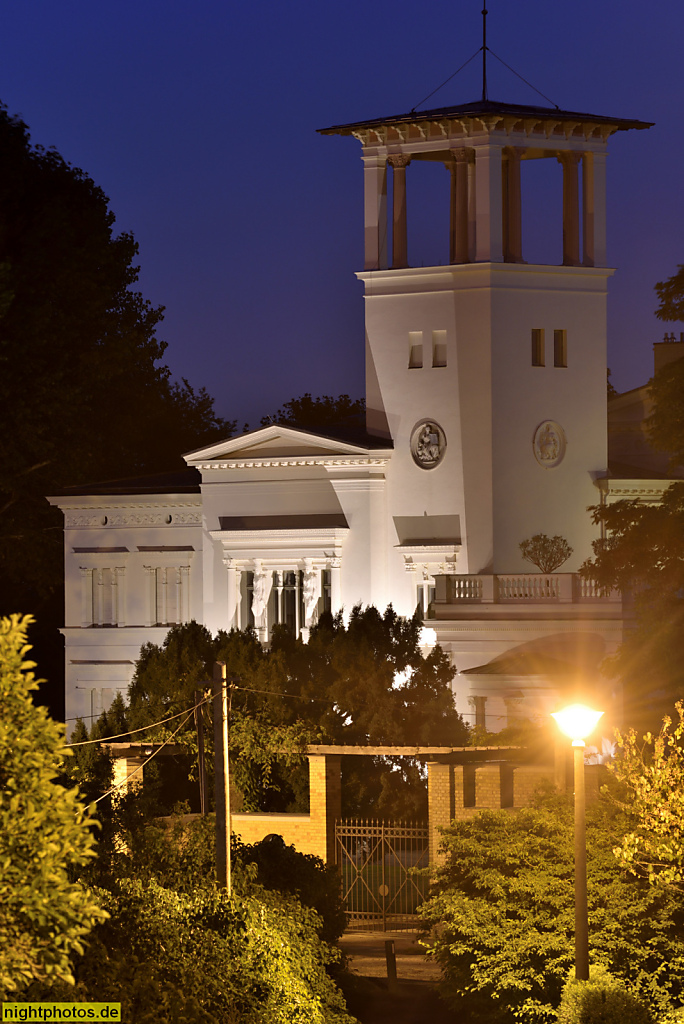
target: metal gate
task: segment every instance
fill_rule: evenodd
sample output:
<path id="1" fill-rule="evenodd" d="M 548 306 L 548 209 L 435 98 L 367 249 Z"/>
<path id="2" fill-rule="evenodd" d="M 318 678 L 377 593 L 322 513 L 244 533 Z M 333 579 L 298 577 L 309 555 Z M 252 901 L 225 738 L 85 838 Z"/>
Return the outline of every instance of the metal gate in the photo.
<path id="1" fill-rule="evenodd" d="M 424 824 L 348 821 L 337 821 L 335 828 L 336 863 L 341 875 L 342 892 L 346 905 L 350 928 L 380 929 L 390 931 L 415 927 L 417 920 L 416 911 L 427 895 L 428 877 L 415 870 L 428 867 L 428 827 Z"/>

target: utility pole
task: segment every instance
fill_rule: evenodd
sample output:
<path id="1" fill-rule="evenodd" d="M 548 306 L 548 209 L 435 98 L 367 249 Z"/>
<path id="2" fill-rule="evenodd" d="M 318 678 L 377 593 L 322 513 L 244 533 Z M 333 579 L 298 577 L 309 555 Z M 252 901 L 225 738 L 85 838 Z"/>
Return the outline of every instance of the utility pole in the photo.
<path id="1" fill-rule="evenodd" d="M 229 783 L 229 718 L 227 689 L 226 666 L 225 662 L 215 662 L 214 667 L 213 682 L 215 770 L 216 865 L 217 881 L 220 887 L 225 888 L 229 897 L 232 891 L 230 841 L 231 829 Z"/>

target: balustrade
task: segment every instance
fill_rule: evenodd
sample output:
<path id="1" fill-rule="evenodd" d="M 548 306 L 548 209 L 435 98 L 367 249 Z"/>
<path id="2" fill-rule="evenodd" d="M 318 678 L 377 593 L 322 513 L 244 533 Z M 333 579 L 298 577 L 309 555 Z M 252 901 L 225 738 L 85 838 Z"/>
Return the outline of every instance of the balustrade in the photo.
<path id="1" fill-rule="evenodd" d="M 566 603 L 612 601 L 620 601 L 620 594 L 614 591 L 606 593 L 592 581 L 584 579 L 577 574 L 565 573 L 548 574 L 536 573 L 520 573 L 516 574 L 446 575 L 446 585 L 440 586 L 438 576 L 435 604 L 478 603 L 486 604 L 495 603 L 555 602 Z"/>

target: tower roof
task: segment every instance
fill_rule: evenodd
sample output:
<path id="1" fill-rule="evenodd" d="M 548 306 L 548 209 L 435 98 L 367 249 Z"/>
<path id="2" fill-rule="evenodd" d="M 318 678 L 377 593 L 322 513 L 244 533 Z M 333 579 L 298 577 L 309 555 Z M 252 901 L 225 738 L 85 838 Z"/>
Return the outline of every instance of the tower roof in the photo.
<path id="1" fill-rule="evenodd" d="M 513 104 L 491 100 L 480 100 L 474 102 L 422 111 L 411 110 L 407 113 L 376 118 L 319 129 L 320 134 L 351 135 L 361 130 L 427 122 L 454 120 L 476 121 L 486 117 L 488 123 L 491 118 L 511 119 L 539 122 L 573 122 L 607 127 L 611 131 L 650 128 L 654 123 L 636 120 L 563 110 L 551 107 Z"/>

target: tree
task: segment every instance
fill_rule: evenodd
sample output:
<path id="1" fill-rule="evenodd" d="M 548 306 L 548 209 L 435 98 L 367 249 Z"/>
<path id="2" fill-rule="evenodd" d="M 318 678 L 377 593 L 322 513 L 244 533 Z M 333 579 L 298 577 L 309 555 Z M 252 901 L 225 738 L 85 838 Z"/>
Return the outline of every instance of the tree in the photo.
<path id="1" fill-rule="evenodd" d="M 79 801 L 76 790 L 67 790 L 55 782 L 61 766 L 64 740 L 62 727 L 52 722 L 43 708 L 34 708 L 29 694 L 39 685 L 31 670 L 35 663 L 24 660 L 27 653 L 26 632 L 31 618 L 16 616 L 0 620 L 0 866 L 0 933 L 4 937 L 0 949 L 0 994 L 23 988 L 32 981 L 58 979 L 73 984 L 70 957 L 83 951 L 83 940 L 95 924 L 107 918 L 93 894 L 70 878 L 72 871 L 84 867 L 94 855 L 93 816 Z"/>
<path id="2" fill-rule="evenodd" d="M 373 607 L 352 609 L 347 626 L 340 615 L 323 614 L 305 644 L 280 627 L 274 631 L 269 651 L 263 650 L 252 630 L 219 633 L 213 640 L 205 628 L 193 623 L 171 629 L 162 648 L 147 645 L 143 650 L 130 688 L 130 727 L 157 721 L 190 706 L 197 683 L 210 677 L 214 660 L 225 661 L 228 675 L 240 681 L 231 698 L 231 748 L 236 780 L 249 810 L 306 810 L 307 779 L 302 754 L 307 743 L 318 742 L 385 745 L 466 744 L 470 733 L 455 708 L 450 686 L 454 671 L 442 649 L 437 647 L 424 657 L 420 648 L 421 621 L 398 616 L 390 606 L 383 615 Z M 380 759 L 344 757 L 346 813 L 416 817 L 426 809 L 426 784 L 417 766 L 402 759 L 389 763 Z M 189 721 L 184 736 L 192 744 L 192 726 Z"/>
<path id="3" fill-rule="evenodd" d="M 447 862 L 438 869 L 433 894 L 422 910 L 427 926 L 434 929 L 426 942 L 444 970 L 444 992 L 450 1004 L 464 1015 L 496 1024 L 555 1021 L 563 986 L 574 959 L 573 808 L 570 799 L 552 792 L 540 797 L 536 805 L 516 812 L 484 811 L 443 831 Z M 680 1006 L 684 998 L 684 902 L 679 894 L 655 888 L 621 870 L 612 850 L 631 826 L 630 818 L 605 796 L 587 809 L 589 931 L 591 964 L 603 966 L 649 1004 L 659 1021 L 672 1006 Z"/>
<path id="4" fill-rule="evenodd" d="M 653 447 L 668 454 L 671 470 L 678 471 L 684 463 L 684 358 L 661 366 L 650 382 L 649 389 L 653 405 L 653 411 L 646 421 L 649 440 Z"/>
<path id="5" fill-rule="evenodd" d="M 624 735 L 618 733 L 619 756 L 609 766 L 615 777 L 627 790 L 628 798 L 625 804 L 634 819 L 633 828 L 624 836 L 614 852 L 620 864 L 633 874 L 646 878 L 654 885 L 674 888 L 684 892 L 684 704 L 679 700 L 676 705 L 677 723 L 667 716 L 657 737 L 648 732 L 641 743 L 635 730 L 631 729 Z"/>
<path id="6" fill-rule="evenodd" d="M 573 553 L 573 549 L 561 535 L 550 537 L 544 534 L 537 534 L 523 541 L 519 545 L 523 559 L 530 562 L 539 568 L 542 573 L 552 573 L 568 560 Z"/>
<path id="7" fill-rule="evenodd" d="M 155 335 L 164 313 L 132 289 L 138 277 L 137 245 L 130 232 L 116 235 L 107 197 L 85 172 L 68 164 L 58 152 L 31 145 L 28 127 L 0 105 L 0 434 L 4 440 L 0 474 L 0 609 L 36 608 L 51 595 L 61 595 L 63 558 L 60 515 L 44 499 L 72 484 L 184 468 L 179 453 L 232 431 L 235 426 L 216 417 L 208 393 L 171 380 L 170 370 L 160 362 L 167 345 Z"/>
<path id="8" fill-rule="evenodd" d="M 655 314 L 658 319 L 665 321 L 677 321 L 684 320 L 684 265 L 678 265 L 677 273 L 663 282 L 659 282 L 654 286 L 660 302 Z"/>
<path id="9" fill-rule="evenodd" d="M 654 447 L 669 454 L 671 468 L 681 467 L 684 460 L 684 361 L 680 359 L 661 367 L 650 383 L 650 393 L 654 406 L 653 411 L 647 422 L 649 438 Z M 684 265 L 679 265 L 677 273 L 665 281 L 657 283 L 655 287 L 659 300 L 656 316 L 663 321 L 684 321 Z"/>
<path id="10" fill-rule="evenodd" d="M 354 430 L 365 430 L 365 398 L 352 400 L 349 395 L 343 394 L 336 397 L 326 395 L 313 398 L 309 392 L 301 396 L 287 402 L 271 416 L 266 416 L 261 419 L 261 426 L 267 426 L 272 423 L 282 423 L 323 433 L 330 428 L 350 428 Z"/>
<path id="11" fill-rule="evenodd" d="M 604 590 L 619 589 L 625 598 L 627 610 L 633 603 L 634 623 L 626 632 L 623 642 L 612 662 L 612 669 L 621 677 L 626 688 L 626 712 L 630 723 L 641 728 L 655 728 L 675 699 L 684 693 L 684 528 L 684 483 L 676 483 L 665 492 L 660 504 L 645 504 L 639 501 L 622 501 L 589 509 L 594 522 L 602 525 L 602 537 L 593 543 L 595 557 L 582 565 L 580 572 Z"/>

